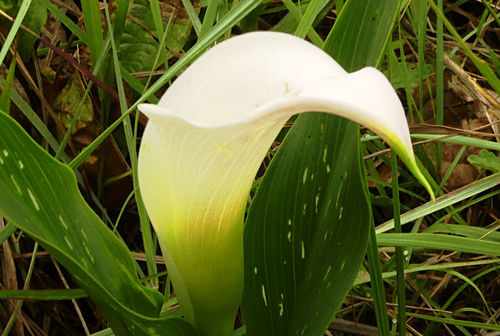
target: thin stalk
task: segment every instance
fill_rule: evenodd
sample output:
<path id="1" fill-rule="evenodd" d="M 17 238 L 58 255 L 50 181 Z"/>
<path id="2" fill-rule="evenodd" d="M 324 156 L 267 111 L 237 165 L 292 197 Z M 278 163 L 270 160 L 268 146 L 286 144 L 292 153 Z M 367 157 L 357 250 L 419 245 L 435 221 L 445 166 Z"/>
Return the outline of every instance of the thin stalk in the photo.
<path id="1" fill-rule="evenodd" d="M 443 23 L 442 19 L 438 15 L 437 20 L 437 24 L 436 31 L 437 35 L 436 48 L 436 124 L 442 125 L 444 120 L 444 40 Z M 438 154 L 436 158 L 437 164 L 440 170 L 442 158 L 441 151 L 442 153 L 442 145 L 438 143 L 437 146 L 437 152 Z M 443 11 L 443 0 L 438 0 L 437 3 L 439 10 Z"/>
<path id="2" fill-rule="evenodd" d="M 386 299 L 379 254 L 374 225 L 371 223 L 368 240 L 367 255 L 370 278 L 371 291 L 373 298 L 378 330 L 378 335 L 383 336 L 390 334 L 389 321 L 389 317 L 387 311 L 387 306 Z"/>
<path id="3" fill-rule="evenodd" d="M 137 162 L 136 139 L 134 135 L 131 123 L 127 113 L 127 103 L 121 75 L 117 50 L 114 39 L 112 34 L 110 34 L 111 47 L 117 86 L 120 103 L 120 107 L 122 114 L 127 116 L 123 121 L 123 126 L 125 131 L 126 139 L 132 170 L 133 183 L 137 207 L 139 215 L 143 242 L 146 255 L 148 273 L 149 275 L 157 273 L 157 266 L 154 258 L 155 252 L 151 229 L 138 185 L 137 172 Z M 106 18 L 108 26 L 112 30 L 110 16 L 106 1 L 104 1 Z M 153 285 L 154 289 L 158 286 L 158 282 L 155 278 Z"/>
<path id="4" fill-rule="evenodd" d="M 398 325 L 399 335 L 406 335 L 406 313 L 405 309 L 406 301 L 405 284 L 403 247 L 396 247 L 396 258 L 397 280 L 398 308 Z M 393 202 L 394 224 L 395 233 L 401 233 L 400 208 L 398 174 L 397 158 L 396 153 L 392 150 L 391 159 L 393 194 Z"/>

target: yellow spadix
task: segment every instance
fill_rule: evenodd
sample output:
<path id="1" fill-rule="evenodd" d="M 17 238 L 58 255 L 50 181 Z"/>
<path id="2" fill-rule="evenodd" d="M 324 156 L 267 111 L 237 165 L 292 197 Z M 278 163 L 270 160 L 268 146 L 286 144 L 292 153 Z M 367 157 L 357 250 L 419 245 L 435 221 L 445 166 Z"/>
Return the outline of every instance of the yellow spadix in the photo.
<path id="1" fill-rule="evenodd" d="M 232 38 L 215 46 L 196 61 L 168 88 L 158 105 L 142 104 L 138 108 L 150 118 L 143 135 L 139 159 L 139 183 L 147 210 L 157 234 L 177 296 L 187 320 L 197 327 L 202 335 L 219 336 L 232 335 L 234 320 L 243 292 L 243 219 L 249 191 L 259 166 L 273 141 L 286 121 L 294 114 L 311 111 L 327 112 L 348 118 L 366 126 L 378 134 L 395 150 L 413 173 L 431 193 L 430 187 L 416 166 L 405 115 L 401 103 L 387 79 L 376 69 L 366 68 L 349 75 L 330 57 L 320 49 L 301 39 L 283 33 L 255 32 Z"/>

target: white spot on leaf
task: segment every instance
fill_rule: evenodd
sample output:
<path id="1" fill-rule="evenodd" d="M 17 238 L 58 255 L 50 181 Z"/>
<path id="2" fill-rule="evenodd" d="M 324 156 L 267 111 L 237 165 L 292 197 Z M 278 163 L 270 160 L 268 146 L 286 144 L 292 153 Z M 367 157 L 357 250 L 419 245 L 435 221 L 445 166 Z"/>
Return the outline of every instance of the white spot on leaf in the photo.
<path id="1" fill-rule="evenodd" d="M 9 152 L 5 149 L 3 151 L 4 156 L 7 157 L 9 156 Z"/>
<path id="2" fill-rule="evenodd" d="M 305 184 L 307 179 L 308 171 L 308 167 L 306 167 L 303 174 L 303 184 Z"/>
<path id="3" fill-rule="evenodd" d="M 32 202 L 34 206 L 37 211 L 40 211 L 40 208 L 38 203 L 35 197 L 30 188 L 27 188 L 27 191 Z"/>
<path id="4" fill-rule="evenodd" d="M 261 287 L 263 300 L 266 307 L 267 307 L 267 299 L 264 285 L 262 283 Z"/>
<path id="5" fill-rule="evenodd" d="M 287 235 L 288 241 L 291 242 L 291 238 L 292 234 L 290 230 Z"/>
<path id="6" fill-rule="evenodd" d="M 305 259 L 305 250 L 304 241 L 301 241 L 301 255 L 302 259 Z"/>
<path id="7" fill-rule="evenodd" d="M 95 263 L 95 261 L 87 246 L 85 244 L 85 248 L 84 246 L 86 252 L 92 263 Z"/>
<path id="8" fill-rule="evenodd" d="M 24 169 L 24 165 L 22 161 L 20 160 L 18 160 L 18 165 L 21 170 Z"/>
<path id="9" fill-rule="evenodd" d="M 327 277 L 328 277 L 329 273 L 331 270 L 331 266 L 329 266 L 324 276 L 323 281 L 326 281 Z"/>
<path id="10" fill-rule="evenodd" d="M 68 230 L 68 226 L 67 224 L 61 215 L 59 215 L 59 220 L 65 229 Z"/>
<path id="11" fill-rule="evenodd" d="M 73 250 L 73 247 L 67 236 L 64 236 L 64 239 L 66 243 L 71 250 Z"/>
<path id="12" fill-rule="evenodd" d="M 20 195 L 24 194 L 22 192 L 22 191 L 15 178 L 14 175 L 10 175 L 11 179 L 17 190 Z"/>

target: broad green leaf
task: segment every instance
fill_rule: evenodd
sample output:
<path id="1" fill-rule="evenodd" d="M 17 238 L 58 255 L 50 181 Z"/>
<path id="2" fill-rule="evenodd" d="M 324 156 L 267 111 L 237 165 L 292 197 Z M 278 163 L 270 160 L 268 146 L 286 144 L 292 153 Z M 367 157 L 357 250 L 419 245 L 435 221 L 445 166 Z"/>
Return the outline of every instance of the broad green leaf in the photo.
<path id="1" fill-rule="evenodd" d="M 143 287 L 135 271 L 135 265 L 126 245 L 113 234 L 86 203 L 78 190 L 75 176 L 69 168 L 54 159 L 35 143 L 13 119 L 1 112 L 0 117 L 0 188 L 0 214 L 38 242 L 68 270 L 85 290 L 101 311 L 117 335 L 193 335 L 191 328 L 183 321 L 179 319 L 164 320 L 157 318 L 163 301 L 159 293 L 151 289 Z"/>
<path id="2" fill-rule="evenodd" d="M 375 1 L 352 0 L 345 3 L 341 14 L 338 18 L 333 29 L 325 42 L 324 49 L 328 51 L 335 58 L 339 61 L 342 56 L 342 66 L 349 71 L 354 71 L 366 66 L 378 64 L 383 56 L 383 51 L 390 38 L 395 19 L 399 11 L 398 5 L 398 1 L 389 1 L 387 0 Z"/>
<path id="3" fill-rule="evenodd" d="M 300 116 L 286 137 L 275 157 L 268 168 L 250 208 L 245 228 L 244 244 L 245 248 L 245 290 L 243 308 L 247 323 L 247 334 L 251 336 L 262 335 L 321 335 L 324 331 L 342 302 L 358 271 L 366 249 L 370 211 L 366 189 L 364 169 L 360 159 L 358 126 L 341 118 L 316 114 Z M 350 72 L 367 65 L 375 65 L 380 57 L 390 33 L 398 7 L 394 1 L 352 1 L 346 4 L 324 47 L 327 52 Z"/>
<path id="4" fill-rule="evenodd" d="M 128 72 L 134 72 L 151 71 L 153 67 L 160 44 L 153 36 L 144 29 L 144 26 L 151 31 L 155 31 L 155 26 L 149 2 L 144 0 L 139 0 L 134 2 L 130 5 L 129 14 L 134 20 L 128 18 L 125 22 L 120 42 L 118 46 L 118 53 L 121 64 Z M 180 16 L 184 9 L 176 9 L 171 12 L 176 17 L 172 17 L 167 34 L 166 43 L 167 48 L 177 52 L 181 51 L 189 36 L 191 25 L 189 18 Z M 157 36 L 160 40 L 163 36 Z M 169 57 L 173 56 L 168 52 Z"/>
<path id="5" fill-rule="evenodd" d="M 500 172 L 500 159 L 493 153 L 486 150 L 481 150 L 479 155 L 471 155 L 467 158 L 468 162 L 472 164 L 491 171 L 495 173 Z"/>
<path id="6" fill-rule="evenodd" d="M 311 118 L 301 118 L 301 127 L 294 127 L 289 133 L 282 146 L 292 146 L 281 149 L 274 158 L 252 204 L 245 228 L 245 307 L 248 335 L 320 335 L 325 329 L 344 298 L 359 268 L 361 259 L 365 252 L 370 211 L 363 185 L 364 177 L 361 173 L 358 140 L 349 138 L 351 134 L 357 135 L 357 126 L 344 120 L 333 120 L 324 115 L 316 115 Z M 317 123 L 323 126 L 324 131 L 315 133 Z M 322 151 L 312 150 L 317 145 Z M 353 248 L 346 248 L 346 242 Z M 302 166 L 303 170 L 297 171 Z"/>

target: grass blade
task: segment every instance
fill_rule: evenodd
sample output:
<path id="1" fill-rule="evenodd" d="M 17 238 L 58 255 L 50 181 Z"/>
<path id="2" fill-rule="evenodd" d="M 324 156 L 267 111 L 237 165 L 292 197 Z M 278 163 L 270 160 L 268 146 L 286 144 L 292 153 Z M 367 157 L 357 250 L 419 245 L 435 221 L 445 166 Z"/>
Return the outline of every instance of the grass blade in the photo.
<path id="1" fill-rule="evenodd" d="M 401 226 L 412 221 L 447 207 L 479 193 L 494 187 L 495 186 L 500 183 L 500 173 L 497 173 L 482 179 L 467 186 L 463 187 L 436 199 L 436 200 L 424 204 L 401 215 Z M 376 232 L 381 233 L 386 232 L 394 228 L 394 221 L 390 220 L 378 226 Z"/>
<path id="2" fill-rule="evenodd" d="M 396 249 L 396 263 L 397 279 L 398 325 L 399 335 L 406 335 L 406 294 L 404 268 L 404 260 L 403 253 L 404 247 L 398 246 Z M 393 205 L 394 223 L 395 233 L 401 233 L 400 211 L 399 190 L 398 175 L 397 158 L 396 153 L 392 150 L 391 158 L 392 180 L 392 189 L 393 193 L 392 198 Z"/>
<path id="3" fill-rule="evenodd" d="M 31 3 L 31 0 L 23 0 L 20 7 L 16 17 L 2 46 L 0 50 L 0 65 L 2 64 L 9 49 L 13 42 L 16 35 L 25 16 L 28 11 L 29 7 Z"/>
<path id="4" fill-rule="evenodd" d="M 376 235 L 379 246 L 406 246 L 419 247 L 429 249 L 435 249 L 453 251 L 457 251 L 485 255 L 500 256 L 500 243 L 492 241 L 480 240 L 441 234 L 421 233 L 385 233 Z"/>

